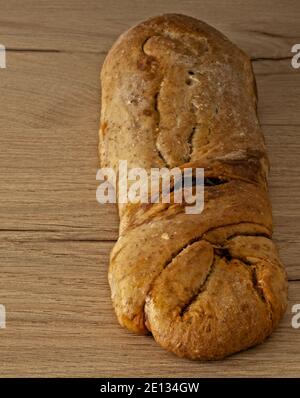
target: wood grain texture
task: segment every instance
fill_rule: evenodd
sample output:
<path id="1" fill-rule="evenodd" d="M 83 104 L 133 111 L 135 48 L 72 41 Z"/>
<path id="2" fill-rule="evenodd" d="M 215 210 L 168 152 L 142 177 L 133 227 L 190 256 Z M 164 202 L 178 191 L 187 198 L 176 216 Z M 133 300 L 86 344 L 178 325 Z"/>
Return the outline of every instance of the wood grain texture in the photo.
<path id="1" fill-rule="evenodd" d="M 0 303 L 7 306 L 7 328 L 0 330 L 0 376 L 185 376 L 198 377 L 221 376 L 300 376 L 300 331 L 291 327 L 291 305 L 300 302 L 300 156 L 300 72 L 290 67 L 291 45 L 300 42 L 300 26 L 297 19 L 300 9 L 298 1 L 182 1 L 85 1 L 0 1 L 0 43 L 7 47 L 7 70 L 0 69 L 0 259 Z M 198 363 L 181 360 L 165 352 L 148 337 L 135 336 L 118 327 L 111 305 L 107 280 L 108 255 L 117 237 L 118 219 L 114 206 L 100 206 L 95 200 L 100 96 L 99 71 L 106 53 L 119 34 L 133 24 L 147 17 L 164 12 L 180 12 L 200 18 L 220 29 L 251 55 L 258 85 L 260 118 L 265 134 L 272 167 L 270 175 L 270 189 L 274 218 L 274 237 L 277 242 L 290 279 L 290 307 L 278 330 L 265 344 L 217 363 Z"/>

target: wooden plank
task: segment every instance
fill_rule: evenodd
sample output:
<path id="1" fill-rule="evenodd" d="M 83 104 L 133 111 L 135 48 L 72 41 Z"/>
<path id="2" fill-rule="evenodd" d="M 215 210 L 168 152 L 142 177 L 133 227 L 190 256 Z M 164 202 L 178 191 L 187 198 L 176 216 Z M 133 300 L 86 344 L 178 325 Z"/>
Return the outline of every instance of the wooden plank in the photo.
<path id="1" fill-rule="evenodd" d="M 0 211 L 1 229 L 15 231 L 15 239 L 27 239 L 23 230 L 32 231 L 30 239 L 112 240 L 117 238 L 118 218 L 114 206 L 99 206 L 95 199 L 96 182 L 95 177 L 98 164 L 97 151 L 99 115 L 99 89 L 98 75 L 102 58 L 95 54 L 75 55 L 63 54 L 15 53 L 10 55 L 9 66 L 0 85 L 3 101 L 0 108 L 0 120 L 5 121 L 1 131 L 0 176 L 1 180 Z M 270 188 L 275 220 L 275 236 L 279 243 L 284 261 L 287 265 L 290 279 L 300 277 L 299 265 L 297 260 L 299 253 L 299 173 L 300 169 L 299 142 L 300 115 L 297 111 L 298 102 L 293 99 L 300 97 L 300 75 L 291 70 L 288 61 L 264 62 L 255 62 L 259 95 L 259 112 L 264 125 L 272 168 L 270 178 Z M 273 76 L 274 64 L 279 76 Z M 291 123 L 296 125 L 288 128 L 284 123 Z M 293 159 L 293 169 L 290 168 L 290 159 Z"/>
<path id="2" fill-rule="evenodd" d="M 113 206 L 101 206 L 97 204 L 95 195 L 97 184 L 95 177 L 99 162 L 97 153 L 99 117 L 99 70 L 102 59 L 95 55 L 89 55 L 87 59 L 79 55 L 43 54 L 17 54 L 11 54 L 8 60 L 8 67 L 4 72 L 0 85 L 1 98 L 0 117 L 2 124 L 0 140 L 1 144 L 0 163 L 1 184 L 0 189 L 0 217 L 2 230 L 28 230 L 37 231 L 36 238 L 40 238 L 40 232 L 51 232 L 51 238 L 87 240 L 92 239 L 116 239 L 118 224 L 117 214 Z"/>
<path id="3" fill-rule="evenodd" d="M 6 70 L 1 70 L 0 88 L 2 101 L 0 111 L 0 119 L 5 130 L 29 128 L 34 129 L 43 129 L 48 128 L 52 131 L 60 127 L 81 129 L 82 140 L 88 145 L 87 134 L 95 134 L 98 128 L 99 118 L 100 95 L 99 73 L 105 55 L 90 54 L 16 53 L 8 53 L 7 60 L 8 66 Z M 259 111 L 262 124 L 293 125 L 300 125 L 299 103 L 296 99 L 300 97 L 300 72 L 291 68 L 289 59 L 288 61 L 254 62 L 256 73 L 259 96 Z"/>
<path id="4" fill-rule="evenodd" d="M 0 155 L 0 224 L 0 238 L 4 241 L 32 242 L 43 240 L 117 240 L 118 224 L 117 212 L 114 205 L 101 205 L 96 202 L 95 192 L 97 185 L 95 178 L 97 165 L 96 138 L 92 133 L 89 139 L 90 145 L 85 145 L 80 138 L 81 134 L 74 129 L 57 129 L 52 132 L 48 130 L 43 131 L 37 130 L 24 130 L 18 134 L 7 134 L 3 131 L 0 141 L 3 150 Z M 300 142 L 294 138 L 299 136 L 299 127 L 275 126 L 264 126 L 271 164 L 270 183 L 270 192 L 274 218 L 274 236 L 279 246 L 283 260 L 286 265 L 290 279 L 300 278 L 300 268 L 298 260 L 300 253 L 300 196 L 299 185 L 300 167 L 299 150 Z M 293 158 L 293 168 L 289 167 Z M 39 139 L 35 139 L 38 133 Z"/>
<path id="5" fill-rule="evenodd" d="M 164 13 L 182 13 L 196 17 L 209 23 L 222 31 L 243 48 L 253 57 L 283 57 L 290 56 L 290 49 L 295 42 L 299 42 L 300 34 L 300 29 L 298 21 L 299 5 L 298 0 L 291 0 L 287 2 L 267 0 L 263 2 L 256 0 L 249 2 L 234 0 L 225 1 L 221 0 L 209 1 L 175 0 L 171 2 L 158 0 L 122 1 L 113 0 L 109 1 L 88 0 L 84 2 L 77 0 L 70 0 L 66 2 L 55 0 L 50 2 L 30 0 L 26 2 L 26 8 L 21 0 L 13 0 L 8 3 L 4 0 L 0 0 L 1 13 L 0 24 L 0 42 L 13 49 L 37 49 L 74 52 L 100 52 L 107 51 L 119 34 L 133 25 L 153 15 Z"/>
<path id="6" fill-rule="evenodd" d="M 193 377 L 216 376 L 297 376 L 300 371 L 300 329 L 291 328 L 291 306 L 300 302 L 300 282 L 290 282 L 290 306 L 280 327 L 266 343 L 220 362 L 208 363 L 191 362 L 179 359 L 161 349 L 150 337 L 136 336 L 119 327 L 112 310 L 106 274 L 107 273 L 108 253 L 113 243 L 85 242 L 36 242 L 26 241 L 5 245 L 5 262 L 1 263 L 0 302 L 5 303 L 7 312 L 7 328 L 0 330 L 0 367 L 2 376 L 93 376 L 189 376 Z"/>
<path id="7" fill-rule="evenodd" d="M 87 145 L 89 141 L 87 135 L 92 125 L 94 137 L 96 139 L 99 120 L 100 96 L 100 67 L 105 57 L 94 54 L 70 54 L 13 52 L 7 54 L 7 68 L 1 71 L 0 88 L 1 96 L 0 119 L 2 123 L 2 129 L 11 130 L 26 128 L 43 130 L 47 128 L 54 132 L 58 127 L 69 128 L 81 128 L 81 134 Z"/>
<path id="8" fill-rule="evenodd" d="M 278 245 L 282 259 L 287 269 L 288 275 L 290 279 L 299 279 L 300 273 L 299 261 L 300 249 L 300 192 L 299 188 L 300 178 L 300 160 L 299 156 L 300 146 L 300 126 L 279 126 L 265 125 L 263 128 L 266 140 L 271 166 L 269 181 L 269 189 L 273 212 L 274 226 L 274 238 Z"/>
<path id="9" fill-rule="evenodd" d="M 261 124 L 299 126 L 299 121 L 300 115 L 298 98 L 300 98 L 300 73 L 296 74 L 279 74 L 275 76 L 271 75 L 257 75 L 257 81 L 259 100 L 259 113 Z"/>
<path id="10" fill-rule="evenodd" d="M 118 222 L 117 212 L 114 205 L 99 205 L 96 200 L 96 190 L 97 186 L 96 173 L 98 164 L 97 151 L 97 130 L 91 131 L 88 144 L 84 135 L 85 130 L 65 128 L 52 130 L 30 130 L 3 132 L 0 140 L 2 149 L 0 157 L 0 220 L 3 239 L 9 239 L 11 233 L 14 238 L 19 240 L 26 239 L 24 231 L 31 232 L 30 239 L 110 240 L 117 238 Z"/>

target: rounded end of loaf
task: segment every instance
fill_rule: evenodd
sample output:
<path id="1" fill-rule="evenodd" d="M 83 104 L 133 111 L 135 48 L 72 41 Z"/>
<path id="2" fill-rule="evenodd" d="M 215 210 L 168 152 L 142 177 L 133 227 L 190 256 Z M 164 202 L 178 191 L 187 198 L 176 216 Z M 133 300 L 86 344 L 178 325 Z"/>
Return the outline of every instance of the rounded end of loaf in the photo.
<path id="1" fill-rule="evenodd" d="M 279 261 L 275 247 L 271 240 L 264 237 L 248 236 L 239 236 L 232 238 L 225 246 L 220 247 L 203 240 L 189 246 L 160 274 L 146 299 L 145 311 L 148 327 L 156 341 L 163 347 L 180 357 L 202 360 L 216 360 L 246 349 L 263 342 L 275 329 L 284 313 L 287 303 L 287 285 L 285 273 Z"/>

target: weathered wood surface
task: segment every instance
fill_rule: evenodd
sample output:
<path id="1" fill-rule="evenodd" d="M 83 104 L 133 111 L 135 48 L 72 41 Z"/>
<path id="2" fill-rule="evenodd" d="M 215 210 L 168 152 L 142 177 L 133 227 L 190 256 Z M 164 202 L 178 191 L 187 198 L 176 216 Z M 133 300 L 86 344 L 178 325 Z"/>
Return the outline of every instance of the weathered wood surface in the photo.
<path id="1" fill-rule="evenodd" d="M 259 96 L 259 114 L 265 133 L 271 162 L 270 187 L 274 218 L 274 235 L 287 268 L 290 285 L 290 306 L 300 302 L 300 71 L 290 68 L 291 46 L 300 42 L 299 1 L 293 1 L 166 1 L 57 1 L 0 1 L 0 43 L 7 47 L 7 69 L 0 69 L 0 273 L 0 303 L 7 307 L 7 328 L 0 330 L 0 375 L 5 376 L 165 376 L 300 376 L 300 331 L 291 327 L 290 307 L 278 330 L 265 344 L 220 362 L 200 363 L 181 360 L 159 348 L 150 337 L 135 336 L 118 327 L 111 305 L 107 280 L 108 255 L 117 236 L 118 220 L 114 206 L 100 206 L 96 201 L 97 140 L 100 102 L 99 71 L 106 53 L 119 34 L 133 24 L 149 16 L 165 12 L 182 12 L 204 20 L 220 29 L 251 55 L 257 79 Z"/>

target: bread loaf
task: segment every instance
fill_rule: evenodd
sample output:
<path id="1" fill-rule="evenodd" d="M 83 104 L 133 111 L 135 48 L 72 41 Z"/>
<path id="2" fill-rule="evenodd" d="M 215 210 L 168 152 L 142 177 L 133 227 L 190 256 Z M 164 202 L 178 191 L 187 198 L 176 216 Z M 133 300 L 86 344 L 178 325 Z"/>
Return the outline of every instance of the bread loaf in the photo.
<path id="1" fill-rule="evenodd" d="M 255 81 L 248 56 L 212 27 L 191 17 L 172 14 L 152 18 L 134 27 L 120 37 L 107 55 L 101 72 L 102 100 L 99 152 L 102 167 L 112 167 L 117 171 L 119 159 L 128 160 L 128 167 L 142 167 L 149 171 L 154 167 L 199 167 L 205 170 L 205 204 L 202 214 L 185 214 L 184 204 L 168 203 L 119 205 L 120 221 L 120 236 L 111 253 L 109 277 L 113 304 L 120 324 L 133 332 L 144 334 L 150 333 L 161 346 L 181 357 L 210 360 L 219 359 L 262 342 L 275 329 L 285 310 L 287 302 L 287 287 L 286 276 L 272 240 L 272 213 L 267 191 L 268 160 L 263 136 L 257 116 L 257 101 Z"/>

